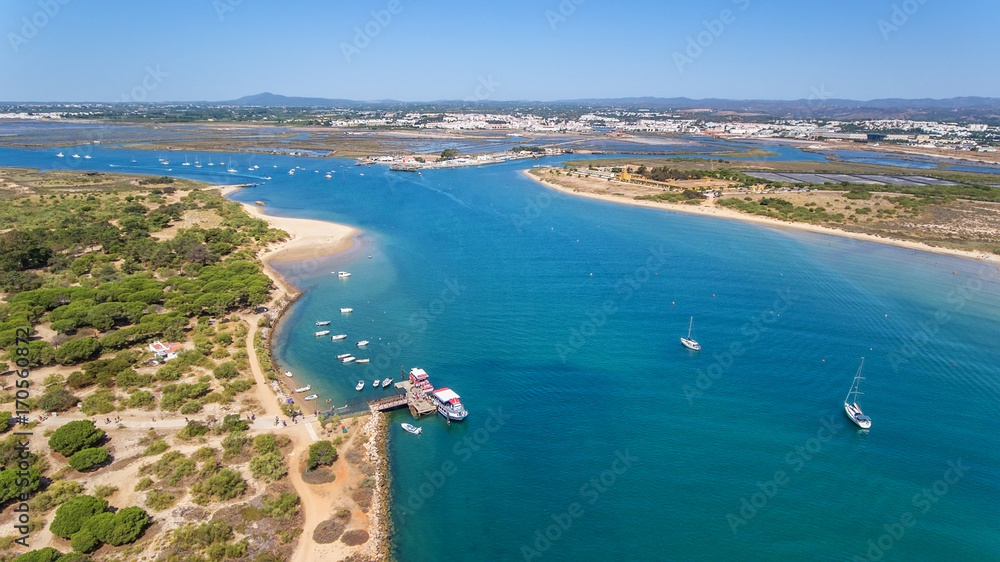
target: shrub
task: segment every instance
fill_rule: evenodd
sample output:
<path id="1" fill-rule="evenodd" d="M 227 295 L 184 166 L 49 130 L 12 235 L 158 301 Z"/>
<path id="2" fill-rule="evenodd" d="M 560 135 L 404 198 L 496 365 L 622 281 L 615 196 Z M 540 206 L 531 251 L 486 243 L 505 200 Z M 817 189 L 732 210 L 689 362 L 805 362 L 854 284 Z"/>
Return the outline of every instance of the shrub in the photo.
<path id="1" fill-rule="evenodd" d="M 176 503 L 177 499 L 173 494 L 165 492 L 151 491 L 147 497 L 146 502 L 146 506 L 156 511 L 161 511 L 170 508 Z"/>
<path id="2" fill-rule="evenodd" d="M 156 400 L 154 396 L 151 392 L 143 390 L 138 390 L 131 395 L 124 403 L 125 408 L 139 408 L 147 410 L 151 410 L 155 408 Z"/>
<path id="3" fill-rule="evenodd" d="M 221 364 L 213 370 L 213 373 L 216 378 L 220 380 L 226 380 L 234 378 L 240 374 L 235 363 L 231 361 Z"/>
<path id="4" fill-rule="evenodd" d="M 93 422 L 89 420 L 79 420 L 70 422 L 55 430 L 49 439 L 48 444 L 49 448 L 67 457 L 83 449 L 97 446 L 102 442 L 105 434 L 102 430 L 96 428 Z"/>
<path id="5" fill-rule="evenodd" d="M 84 486 L 78 482 L 71 480 L 62 480 L 54 482 L 44 491 L 36 495 L 31 505 L 32 509 L 41 513 L 64 503 L 70 499 L 79 495 L 83 492 Z"/>
<path id="6" fill-rule="evenodd" d="M 148 477 L 142 477 L 137 483 L 135 487 L 135 491 L 142 491 L 150 488 L 153 484 L 153 480 Z"/>
<path id="7" fill-rule="evenodd" d="M 62 556 L 61 552 L 51 547 L 46 547 L 41 549 L 28 552 L 20 555 L 13 559 L 16 562 L 55 562 Z"/>
<path id="8" fill-rule="evenodd" d="M 88 520 L 98 514 L 106 512 L 108 501 L 87 495 L 80 495 L 66 502 L 56 510 L 55 517 L 50 526 L 50 532 L 65 539 L 70 539 L 72 535 L 79 531 Z"/>
<path id="9" fill-rule="evenodd" d="M 99 485 L 94 488 L 92 494 L 99 498 L 106 498 L 115 493 L 119 489 L 115 486 L 107 485 Z"/>
<path id="10" fill-rule="evenodd" d="M 197 413 L 202 410 L 203 406 L 202 402 L 198 400 L 192 400 L 185 403 L 179 410 L 180 414 L 184 415 L 188 415 Z"/>
<path id="11" fill-rule="evenodd" d="M 20 468 L 14 467 L 6 470 L 0 471 L 0 507 L 11 499 L 32 493 L 38 490 L 41 486 L 41 470 L 34 466 L 30 466 L 27 470 L 26 476 Z"/>
<path id="12" fill-rule="evenodd" d="M 261 511 L 271 518 L 288 519 L 296 510 L 299 503 L 299 497 L 294 493 L 282 493 L 274 498 L 266 497 L 261 500 Z"/>
<path id="13" fill-rule="evenodd" d="M 88 396 L 82 401 L 81 410 L 85 415 L 106 414 L 115 410 L 115 404 L 116 396 L 114 391 L 106 389 L 99 389 Z"/>
<path id="14" fill-rule="evenodd" d="M 153 456 L 162 453 L 168 449 L 169 447 L 165 440 L 160 439 L 152 442 L 147 446 L 143 453 L 143 456 Z"/>
<path id="15" fill-rule="evenodd" d="M 138 539 L 150 521 L 149 515 L 142 509 L 136 506 L 122 508 L 109 519 L 105 517 L 95 518 L 88 522 L 87 526 L 99 540 L 114 546 L 119 546 L 131 543 Z"/>
<path id="16" fill-rule="evenodd" d="M 80 402 L 79 398 L 75 396 L 65 388 L 60 386 L 56 386 L 48 389 L 39 399 L 38 404 L 39 409 L 46 412 L 64 412 L 74 407 Z"/>
<path id="17" fill-rule="evenodd" d="M 307 462 L 307 466 L 308 470 L 313 470 L 324 465 L 329 465 L 336 461 L 338 457 L 337 451 L 329 441 L 324 440 L 312 444 L 309 449 L 309 456 Z"/>
<path id="18" fill-rule="evenodd" d="M 89 553 L 98 548 L 101 543 L 88 529 L 82 529 L 71 537 L 70 544 L 74 550 L 83 553 Z"/>
<path id="19" fill-rule="evenodd" d="M 73 371 L 67 378 L 65 382 L 68 387 L 74 389 L 78 389 L 93 385 L 97 382 L 96 376 L 92 373 L 85 373 L 81 371 Z"/>
<path id="20" fill-rule="evenodd" d="M 234 431 L 228 435 L 222 440 L 221 444 L 223 448 L 223 458 L 230 458 L 241 454 L 245 445 L 249 442 L 249 437 L 242 431 Z"/>
<path id="21" fill-rule="evenodd" d="M 108 451 L 102 447 L 94 447 L 80 450 L 72 455 L 69 460 L 69 465 L 75 469 L 82 472 L 104 463 L 110 456 Z"/>
<path id="22" fill-rule="evenodd" d="M 227 414 L 224 418 L 217 430 L 218 433 L 224 433 L 230 431 L 245 431 L 250 428 L 250 424 L 247 420 L 242 420 L 239 414 Z"/>
<path id="23" fill-rule="evenodd" d="M 277 444 L 275 436 L 272 434 L 260 434 L 255 437 L 253 445 L 255 453 L 261 455 L 273 452 L 277 452 L 279 448 Z"/>
<path id="24" fill-rule="evenodd" d="M 203 481 L 193 485 L 191 490 L 194 495 L 194 502 L 200 505 L 205 505 L 211 502 L 214 497 L 223 501 L 235 498 L 243 494 L 246 488 L 246 484 L 239 472 L 229 469 L 222 469 L 218 473 Z"/>
<path id="25" fill-rule="evenodd" d="M 88 360 L 99 354 L 101 346 L 96 338 L 82 338 L 66 342 L 60 346 L 55 351 L 55 360 L 64 365 L 69 365 Z"/>
<path id="26" fill-rule="evenodd" d="M 280 452 L 271 452 L 252 458 L 249 464 L 249 468 L 252 475 L 256 478 L 262 478 L 269 482 L 277 481 L 282 478 L 287 474 L 288 470 L 284 459 Z"/>
<path id="27" fill-rule="evenodd" d="M 188 440 L 193 438 L 202 436 L 208 433 L 209 429 L 207 425 L 193 420 L 190 420 L 184 428 L 177 433 L 177 438 L 184 440 Z"/>

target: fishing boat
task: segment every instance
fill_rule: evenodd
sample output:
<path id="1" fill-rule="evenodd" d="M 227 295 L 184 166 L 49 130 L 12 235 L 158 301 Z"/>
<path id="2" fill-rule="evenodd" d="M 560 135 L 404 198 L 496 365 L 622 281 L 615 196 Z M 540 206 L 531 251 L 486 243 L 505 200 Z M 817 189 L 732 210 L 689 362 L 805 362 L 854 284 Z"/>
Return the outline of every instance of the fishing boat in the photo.
<path id="1" fill-rule="evenodd" d="M 314 336 L 319 337 L 324 336 L 330 333 L 330 330 L 323 330 L 314 332 Z"/>
<path id="2" fill-rule="evenodd" d="M 319 397 L 318 396 L 317 394 L 311 394 L 303 398 L 307 401 L 315 400 Z"/>
<path id="3" fill-rule="evenodd" d="M 290 372 L 292 371 L 285 371 L 284 374 L 287 377 L 291 378 L 294 375 Z"/>
<path id="4" fill-rule="evenodd" d="M 404 430 L 412 434 L 419 434 L 422 432 L 422 428 L 416 427 L 408 423 L 402 423 L 401 426 Z"/>
<path id="5" fill-rule="evenodd" d="M 370 362 L 370 358 L 360 358 L 362 359 L 357 359 L 356 362 L 360 364 L 366 364 Z"/>
<path id="6" fill-rule="evenodd" d="M 330 325 L 331 321 L 327 320 L 325 321 L 318 321 L 314 324 L 317 326 L 325 326 Z"/>
<path id="7" fill-rule="evenodd" d="M 345 314 L 354 312 L 353 311 L 353 308 L 347 307 L 342 307 L 341 309 L 340 307 L 340 312 Z"/>
<path id="8" fill-rule="evenodd" d="M 844 406 L 846 415 L 858 426 L 863 429 L 869 429 L 871 426 L 871 418 L 864 414 L 857 402 L 858 395 L 862 394 L 859 389 L 860 380 L 864 380 L 862 373 L 864 362 L 864 358 L 862 357 L 861 363 L 853 381 L 850 391 L 845 399 Z"/>
<path id="9" fill-rule="evenodd" d="M 347 338 L 347 334 L 339 334 L 331 336 L 331 341 L 334 341 L 343 340 Z"/>
<path id="10" fill-rule="evenodd" d="M 382 380 L 381 385 L 382 388 L 386 388 L 392 384 L 392 379 L 390 378 L 386 378 Z"/>
<path id="11" fill-rule="evenodd" d="M 345 358 L 350 356 L 350 354 L 348 353 L 345 353 L 337 355 L 337 359 L 339 360 L 343 360 Z"/>
<path id="12" fill-rule="evenodd" d="M 691 333 L 693 325 L 693 316 L 692 316 L 689 323 L 689 330 L 686 338 L 681 336 L 680 340 L 682 344 L 689 349 L 697 351 L 701 351 L 701 345 L 695 340 L 691 338 Z"/>
<path id="13" fill-rule="evenodd" d="M 311 390 L 311 385 L 306 385 L 306 386 L 294 389 L 294 393 L 299 393 L 306 392 L 310 390 Z"/>
<path id="14" fill-rule="evenodd" d="M 356 358 L 352 356 L 348 356 L 342 359 L 341 358 L 342 363 L 347 364 L 356 361 Z"/>
<path id="15" fill-rule="evenodd" d="M 363 380 L 359 380 L 355 388 L 357 390 L 355 391 L 360 391 L 364 388 L 365 384 Z"/>

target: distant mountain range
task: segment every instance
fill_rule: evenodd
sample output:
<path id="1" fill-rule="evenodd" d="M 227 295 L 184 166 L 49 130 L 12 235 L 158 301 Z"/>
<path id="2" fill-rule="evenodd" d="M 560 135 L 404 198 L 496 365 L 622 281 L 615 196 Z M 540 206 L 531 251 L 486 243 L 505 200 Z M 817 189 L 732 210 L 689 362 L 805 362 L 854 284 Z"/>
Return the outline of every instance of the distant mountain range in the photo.
<path id="1" fill-rule="evenodd" d="M 976 97 L 960 97 L 944 99 L 912 99 L 892 98 L 863 101 L 842 99 L 750 100 L 638 97 L 603 99 L 580 99 L 543 102 L 526 100 L 520 101 L 479 101 L 445 100 L 422 102 L 404 102 L 396 100 L 374 100 L 366 101 L 322 98 L 290 97 L 267 92 L 218 103 L 224 105 L 321 108 L 435 108 L 439 110 L 480 107 L 484 109 L 523 108 L 527 106 L 554 108 L 584 107 L 598 109 L 622 108 L 673 111 L 689 114 L 705 113 L 704 117 L 745 116 L 762 115 L 779 118 L 813 118 L 847 120 L 870 119 L 922 119 L 943 121 L 1000 120 L 1000 98 Z"/>

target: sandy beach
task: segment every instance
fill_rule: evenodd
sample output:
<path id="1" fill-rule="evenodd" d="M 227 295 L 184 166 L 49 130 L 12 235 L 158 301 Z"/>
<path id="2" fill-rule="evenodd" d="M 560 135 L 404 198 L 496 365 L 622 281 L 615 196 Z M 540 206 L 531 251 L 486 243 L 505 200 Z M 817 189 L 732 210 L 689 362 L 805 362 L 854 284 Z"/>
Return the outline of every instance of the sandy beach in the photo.
<path id="1" fill-rule="evenodd" d="M 797 222 L 782 221 L 763 216 L 746 214 L 716 206 L 714 200 L 698 205 L 676 204 L 641 200 L 620 196 L 578 191 L 573 190 L 538 177 L 527 170 L 522 170 L 524 175 L 549 188 L 568 195 L 585 197 L 615 203 L 715 217 L 724 219 L 751 222 L 767 226 L 799 230 L 850 238 L 874 243 L 887 244 L 909 249 L 961 257 L 971 259 L 1000 262 L 1000 255 L 939 247 L 912 241 L 882 237 L 868 234 L 851 232 L 829 227 Z"/>
<path id="2" fill-rule="evenodd" d="M 351 503 L 350 499 L 356 492 L 356 482 L 366 475 L 349 463 L 337 463 L 335 481 L 315 486 L 306 483 L 299 471 L 290 470 L 291 483 L 300 497 L 304 516 L 303 533 L 290 560 L 297 561 L 324 559 L 344 559 L 354 556 L 384 559 L 389 558 L 388 469 L 385 451 L 388 426 L 383 416 L 368 415 L 341 422 L 352 429 L 350 435 L 360 432 L 360 440 L 347 442 L 343 448 L 363 448 L 368 462 L 375 466 L 376 484 L 370 510 L 351 509 L 351 520 L 364 522 L 361 528 L 369 538 L 361 544 L 349 546 L 340 541 L 334 542 L 316 538 L 323 533 L 318 530 L 332 521 L 331 515 L 337 508 Z M 267 215 L 258 205 L 240 203 L 248 213 L 289 234 L 289 239 L 266 250 L 258 256 L 265 265 L 264 270 L 279 288 L 272 294 L 274 326 L 279 322 L 288 305 L 299 291 L 285 280 L 270 264 L 276 262 L 304 261 L 328 257 L 350 249 L 359 230 L 332 222 Z M 320 429 L 313 415 L 314 405 L 302 401 L 302 397 L 291 393 L 291 379 L 276 381 L 286 389 L 267 383 L 250 337 L 247 348 L 261 401 L 265 406 L 267 418 L 280 414 L 278 403 L 292 397 L 297 407 L 307 414 L 291 433 L 296 446 L 292 454 L 301 463 L 309 445 L 317 440 Z M 238 190 L 239 186 L 220 186 L 222 195 L 227 196 Z"/>

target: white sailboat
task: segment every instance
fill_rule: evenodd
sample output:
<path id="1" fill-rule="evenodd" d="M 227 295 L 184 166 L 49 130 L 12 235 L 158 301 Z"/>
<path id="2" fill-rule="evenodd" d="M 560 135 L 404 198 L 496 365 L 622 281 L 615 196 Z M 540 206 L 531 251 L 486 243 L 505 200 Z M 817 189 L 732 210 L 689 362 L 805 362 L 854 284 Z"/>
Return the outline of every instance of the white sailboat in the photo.
<path id="1" fill-rule="evenodd" d="M 681 336 L 680 340 L 682 344 L 689 349 L 697 351 L 701 351 L 701 345 L 695 340 L 691 338 L 691 333 L 693 325 L 693 316 L 692 316 L 689 323 L 689 330 L 686 338 Z"/>
<path id="2" fill-rule="evenodd" d="M 871 427 L 871 418 L 864 414 L 857 402 L 857 398 L 859 394 L 864 394 L 859 391 L 859 382 L 865 378 L 861 375 L 864 363 L 864 357 L 862 357 L 861 364 L 855 376 L 850 390 L 845 399 L 844 405 L 846 414 L 851 420 L 854 423 L 863 429 L 867 429 Z"/>

